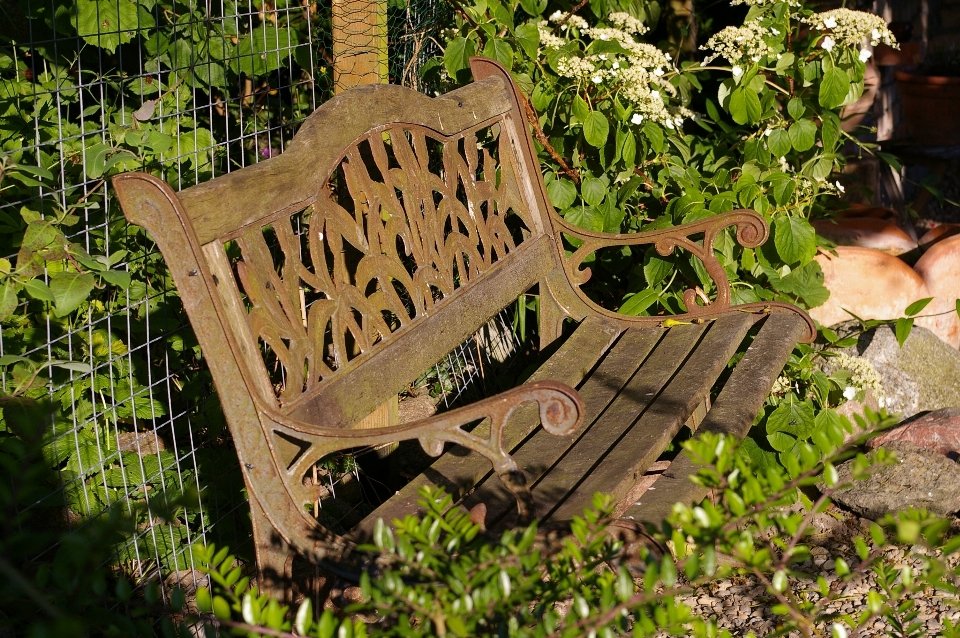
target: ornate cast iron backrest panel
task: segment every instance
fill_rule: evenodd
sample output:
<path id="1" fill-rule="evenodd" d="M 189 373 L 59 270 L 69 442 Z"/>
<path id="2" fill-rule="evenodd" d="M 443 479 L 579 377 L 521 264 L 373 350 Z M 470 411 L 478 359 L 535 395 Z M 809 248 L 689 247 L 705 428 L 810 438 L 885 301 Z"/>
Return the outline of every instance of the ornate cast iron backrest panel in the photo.
<path id="1" fill-rule="evenodd" d="M 522 198 L 516 159 L 507 135 L 501 135 L 501 126 L 494 120 L 448 137 L 418 126 L 390 125 L 372 130 L 347 148 L 338 167 L 307 206 L 279 212 L 220 240 L 240 288 L 218 285 L 226 306 L 244 317 L 256 347 L 264 356 L 272 391 L 284 406 L 326 382 L 354 358 L 369 353 L 478 278 L 517 247 L 533 224 Z"/>

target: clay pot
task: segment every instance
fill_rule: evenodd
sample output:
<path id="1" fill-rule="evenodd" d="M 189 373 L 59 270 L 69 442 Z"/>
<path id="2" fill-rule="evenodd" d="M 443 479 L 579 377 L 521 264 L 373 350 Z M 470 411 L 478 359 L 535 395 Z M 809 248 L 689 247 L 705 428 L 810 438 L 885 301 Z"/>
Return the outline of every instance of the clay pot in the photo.
<path id="1" fill-rule="evenodd" d="M 840 114 L 842 130 L 849 133 L 858 127 L 871 110 L 880 85 L 880 76 L 873 62 L 867 62 L 865 66 L 864 81 L 864 90 L 861 96 L 857 101 L 842 108 Z"/>
<path id="2" fill-rule="evenodd" d="M 930 294 L 934 299 L 921 314 L 932 314 L 945 313 L 935 317 L 922 318 L 916 319 L 916 324 L 928 328 L 944 341 L 955 348 L 960 348 L 960 318 L 955 311 L 957 298 L 960 298 L 960 234 L 934 243 L 915 264 L 914 269 L 923 280 Z"/>
<path id="3" fill-rule="evenodd" d="M 950 223 L 946 223 L 935 227 L 926 232 L 919 240 L 919 245 L 921 249 L 925 251 L 931 247 L 934 243 L 955 235 L 960 234 L 960 224 Z"/>
<path id="4" fill-rule="evenodd" d="M 931 296 L 921 276 L 900 259 L 878 250 L 852 246 L 837 246 L 837 256 L 825 253 L 817 254 L 816 260 L 824 271 L 824 284 L 832 294 L 825 304 L 810 310 L 810 315 L 823 325 L 830 326 L 853 318 L 845 309 L 863 319 L 893 319 L 901 317 L 905 308 L 914 301 Z"/>
<path id="5" fill-rule="evenodd" d="M 811 223 L 819 235 L 841 246 L 858 246 L 878 250 L 890 255 L 895 256 L 906 254 L 919 248 L 917 242 L 902 230 L 893 224 L 883 219 L 867 217 L 866 218 L 851 217 L 834 220 L 818 220 Z"/>
<path id="6" fill-rule="evenodd" d="M 840 217 L 847 218 L 851 217 L 858 218 L 870 217 L 892 221 L 896 220 L 899 216 L 893 209 L 885 207 L 873 206 L 862 204 L 849 204 L 850 208 L 844 210 L 836 211 L 836 214 Z"/>
<path id="7" fill-rule="evenodd" d="M 921 49 L 921 42 L 917 41 L 899 42 L 900 47 L 899 50 L 884 44 L 878 44 L 873 51 L 873 60 L 876 66 L 899 66 L 919 64 L 922 60 Z"/>
<path id="8" fill-rule="evenodd" d="M 910 131 L 916 144 L 927 146 L 952 146 L 960 144 L 960 108 L 956 108 L 960 101 L 960 77 L 934 76 L 919 75 L 914 71 L 903 69 L 896 69 L 895 75 L 902 100 L 903 111 Z"/>

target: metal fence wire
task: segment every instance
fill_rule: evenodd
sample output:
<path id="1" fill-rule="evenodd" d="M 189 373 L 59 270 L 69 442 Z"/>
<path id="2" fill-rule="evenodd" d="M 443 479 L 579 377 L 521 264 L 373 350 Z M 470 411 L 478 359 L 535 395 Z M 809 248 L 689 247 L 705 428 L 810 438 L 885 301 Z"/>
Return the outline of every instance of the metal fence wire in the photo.
<path id="1" fill-rule="evenodd" d="M 4 401 L 0 438 L 18 436 L 24 427 L 39 428 L 41 462 L 50 470 L 42 488 L 15 502 L 13 515 L 21 532 L 44 528 L 74 529 L 115 506 L 137 516 L 137 533 L 119 548 L 115 559 L 126 572 L 144 580 L 168 573 L 181 582 L 196 573 L 190 546 L 199 541 L 228 544 L 242 553 L 250 533 L 242 480 L 210 378 L 162 258 L 144 232 L 125 223 L 110 190 L 109 176 L 123 170 L 150 170 L 179 190 L 281 152 L 301 121 L 353 74 L 370 70 L 342 66 L 351 55 L 380 45 L 370 34 L 388 40 L 390 56 L 374 65 L 378 78 L 420 87 L 417 69 L 437 50 L 438 30 L 444 11 L 441 0 L 411 0 L 382 6 L 373 25 L 346 24 L 346 38 L 335 40 L 332 6 L 308 0 L 25 0 L 0 5 L 4 27 L 0 28 L 0 272 L 0 369 Z M 27 423 L 13 405 L 28 405 L 44 413 L 44 421 Z M 164 523 L 156 513 L 187 494 Z"/>

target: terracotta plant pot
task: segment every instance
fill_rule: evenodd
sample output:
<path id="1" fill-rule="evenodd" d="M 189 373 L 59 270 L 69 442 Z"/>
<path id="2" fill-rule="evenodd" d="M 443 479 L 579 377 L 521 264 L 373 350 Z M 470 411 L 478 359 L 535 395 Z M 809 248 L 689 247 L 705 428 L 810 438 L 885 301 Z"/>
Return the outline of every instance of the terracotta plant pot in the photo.
<path id="1" fill-rule="evenodd" d="M 895 76 L 902 99 L 903 111 L 915 143 L 925 146 L 952 146 L 960 144 L 960 77 L 934 76 L 926 76 L 907 69 L 896 69 Z"/>
<path id="2" fill-rule="evenodd" d="M 906 42 L 900 42 L 900 49 L 895 49 L 885 44 L 878 44 L 874 49 L 874 54 L 873 58 L 874 62 L 877 66 L 898 66 L 919 64 L 922 58 L 921 51 L 921 42 L 917 41 L 908 41 Z"/>

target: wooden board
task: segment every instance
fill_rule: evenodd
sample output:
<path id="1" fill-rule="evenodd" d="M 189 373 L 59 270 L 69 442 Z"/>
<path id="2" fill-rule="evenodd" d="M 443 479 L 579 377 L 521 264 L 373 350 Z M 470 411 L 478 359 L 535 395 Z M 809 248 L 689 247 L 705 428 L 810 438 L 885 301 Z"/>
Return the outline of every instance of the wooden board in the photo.
<path id="1" fill-rule="evenodd" d="M 459 498 L 491 472 L 490 461 L 485 457 L 455 446 L 448 451 L 429 468 L 364 519 L 353 531 L 352 537 L 356 539 L 369 538 L 377 519 L 381 518 L 388 522 L 417 511 L 418 490 L 426 486 L 440 486 Z M 554 354 L 531 377 L 528 381 L 553 380 L 576 386 L 589 372 L 610 346 L 620 332 L 611 322 L 598 318 L 586 319 Z M 511 417 L 504 429 L 505 448 L 513 449 L 539 425 L 539 407 L 531 403 L 520 407 Z M 485 424 L 481 423 L 474 432 L 482 433 Z"/>
<path id="2" fill-rule="evenodd" d="M 754 420 L 790 353 L 806 328 L 801 318 L 795 315 L 776 314 L 766 318 L 758 334 L 724 386 L 700 427 L 701 432 L 722 432 L 741 438 L 747 435 Z M 668 516 L 675 502 L 697 503 L 707 495 L 707 490 L 689 481 L 688 477 L 696 473 L 697 467 L 686 455 L 679 455 L 653 484 L 648 492 L 623 513 L 623 517 L 650 523 L 658 523 Z"/>
<path id="3" fill-rule="evenodd" d="M 512 451 L 512 456 L 525 473 L 528 483 L 534 484 L 557 462 L 570 447 L 583 437 L 588 435 L 590 427 L 636 372 L 644 360 L 666 331 L 654 328 L 627 330 L 610 349 L 596 368 L 578 389 L 586 409 L 583 427 L 569 436 L 561 437 L 552 435 L 540 428 L 517 449 Z M 516 507 L 515 498 L 491 472 L 463 504 L 468 509 L 481 502 L 487 507 L 487 523 L 492 524 L 502 516 L 513 512 Z"/>
<path id="4" fill-rule="evenodd" d="M 582 480 L 573 486 L 567 483 L 574 477 L 573 473 L 563 476 L 563 482 L 553 482 L 553 472 L 548 476 L 551 480 L 535 487 L 534 495 L 546 505 L 552 501 L 557 504 L 544 519 L 564 521 L 581 514 L 596 492 L 610 493 L 617 502 L 624 497 L 644 472 L 660 455 L 698 405 L 708 396 L 712 386 L 739 346 L 754 321 L 753 316 L 743 313 L 722 317 L 713 323 L 703 339 L 686 359 L 679 370 L 662 389 L 652 390 L 653 384 L 642 389 L 642 396 L 624 397 L 624 412 L 617 420 L 611 419 L 606 427 L 611 428 L 616 438 L 607 435 L 601 444 L 599 430 L 585 441 L 585 445 L 578 452 L 578 467 L 587 470 L 580 473 Z M 654 392 L 653 401 L 641 411 L 637 420 L 627 408 L 628 402 L 644 401 L 650 392 Z M 661 362 L 657 356 L 656 364 L 659 369 L 670 368 L 670 361 Z"/>

